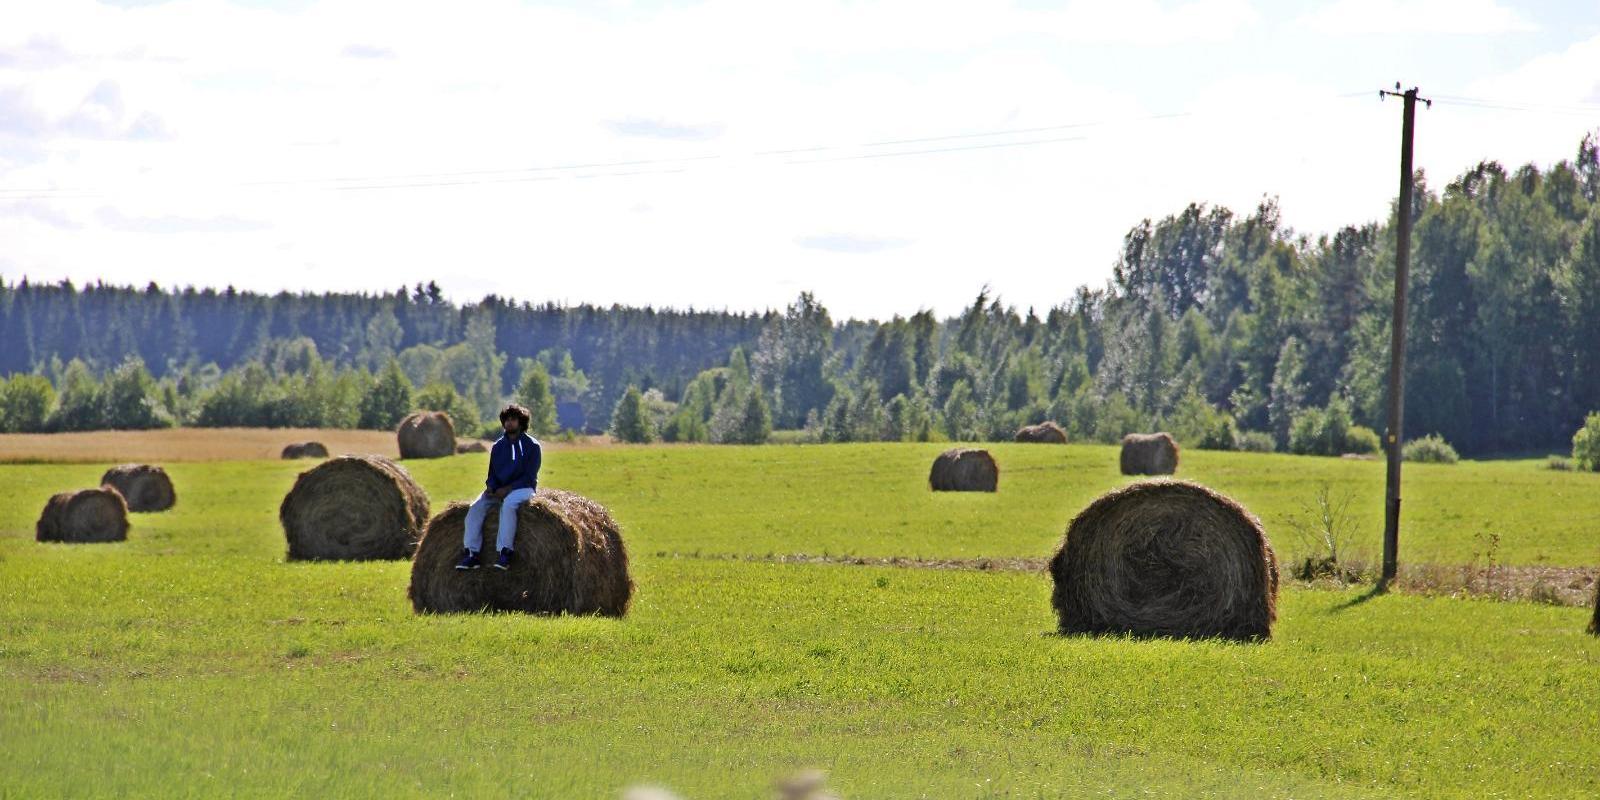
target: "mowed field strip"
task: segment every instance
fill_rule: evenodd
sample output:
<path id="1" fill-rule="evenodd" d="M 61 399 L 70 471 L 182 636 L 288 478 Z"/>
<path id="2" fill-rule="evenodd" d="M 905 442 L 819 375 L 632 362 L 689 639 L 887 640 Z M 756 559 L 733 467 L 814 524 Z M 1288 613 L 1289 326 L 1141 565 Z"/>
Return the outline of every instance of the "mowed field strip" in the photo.
<path id="1" fill-rule="evenodd" d="M 633 612 L 623 621 L 498 615 L 414 616 L 406 599 L 408 563 L 286 563 L 277 506 L 306 461 L 170 462 L 179 502 L 171 512 L 134 515 L 127 543 L 47 546 L 33 542 L 33 521 L 52 492 L 92 485 L 109 464 L 0 464 L 0 747 L 0 796 L 377 794 L 614 797 L 634 782 L 662 783 L 689 798 L 760 796 L 774 776 L 805 765 L 830 770 L 830 784 L 849 797 L 1264 796 L 1591 795 L 1600 790 L 1600 641 L 1582 632 L 1588 609 L 1286 587 L 1273 640 L 1257 645 L 1056 637 L 1045 575 L 742 560 L 798 555 L 939 559 L 1048 557 L 1072 516 L 1096 495 L 1121 484 L 1114 447 L 990 444 L 1002 470 L 997 494 L 932 494 L 925 482 L 938 445 L 551 448 L 542 481 L 604 502 L 624 527 L 638 585 Z M 1501 563 L 1576 567 L 1600 565 L 1600 475 L 1554 472 L 1527 461 L 1408 466 L 1403 559 L 1453 564 L 1479 557 L 1491 532 Z M 1178 473 L 1229 494 L 1258 514 L 1286 559 L 1297 550 L 1284 522 L 1310 505 L 1321 482 L 1353 491 L 1366 545 L 1375 551 L 1381 523 L 1382 463 L 1191 450 Z M 485 455 L 405 462 L 438 508 L 477 491 Z"/>

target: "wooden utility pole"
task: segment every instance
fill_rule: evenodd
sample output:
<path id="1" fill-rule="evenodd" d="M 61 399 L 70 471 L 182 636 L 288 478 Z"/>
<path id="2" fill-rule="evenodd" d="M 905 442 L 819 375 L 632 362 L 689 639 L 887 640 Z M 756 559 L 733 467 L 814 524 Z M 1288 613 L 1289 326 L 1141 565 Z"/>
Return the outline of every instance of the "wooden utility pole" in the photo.
<path id="1" fill-rule="evenodd" d="M 1395 288 L 1393 306 L 1387 430 L 1385 440 L 1387 463 L 1384 536 L 1381 585 L 1386 585 L 1396 577 L 1401 497 L 1406 313 L 1413 179 L 1413 142 L 1415 105 L 1419 98 L 1417 87 L 1401 92 L 1397 82 L 1394 91 L 1380 91 L 1380 97 L 1395 96 L 1403 98 L 1403 112 L 1395 269 Z M 1423 99 L 1424 103 L 1431 107 L 1431 100 Z"/>

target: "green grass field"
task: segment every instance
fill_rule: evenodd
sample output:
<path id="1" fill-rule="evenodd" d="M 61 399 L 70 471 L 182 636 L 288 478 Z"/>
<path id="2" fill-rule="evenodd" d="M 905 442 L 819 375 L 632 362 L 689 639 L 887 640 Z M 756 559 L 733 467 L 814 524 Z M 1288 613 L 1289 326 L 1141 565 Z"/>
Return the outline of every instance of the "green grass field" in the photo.
<path id="1" fill-rule="evenodd" d="M 137 516 L 126 544 L 39 545 L 31 526 L 49 493 L 95 482 L 105 465 L 0 464 L 0 751 L 0 797 L 364 795 L 614 797 L 633 783 L 660 783 L 689 798 L 764 796 L 771 779 L 797 767 L 821 766 L 844 797 L 1268 796 L 1593 796 L 1600 788 L 1600 641 L 1582 632 L 1588 609 L 1288 587 L 1273 641 L 1258 645 L 1056 637 L 1044 575 L 754 562 L 693 556 L 813 554 L 926 557 L 1049 556 L 1070 517 L 1095 495 L 1120 483 L 1112 447 L 996 445 L 1002 488 L 995 496 L 931 495 L 924 482 L 936 445 L 603 448 L 549 453 L 543 480 L 606 502 L 624 526 L 640 590 L 625 621 L 497 616 L 414 617 L 405 598 L 407 563 L 285 563 L 276 507 L 304 462 L 172 463 L 180 501 L 172 512 Z M 1600 475 L 1546 471 L 1533 461 L 1408 467 L 1404 560 L 1450 563 L 1481 557 L 1485 533 L 1498 533 L 1501 562 L 1577 566 L 1600 563 Z M 1381 518 L 1382 464 L 1269 455 L 1186 453 L 1182 474 L 1231 494 L 1261 515 L 1280 550 L 1295 552 L 1283 522 L 1309 504 L 1322 481 L 1355 492 L 1367 548 L 1375 551 Z M 475 492 L 484 455 L 407 463 L 438 506 Z"/>

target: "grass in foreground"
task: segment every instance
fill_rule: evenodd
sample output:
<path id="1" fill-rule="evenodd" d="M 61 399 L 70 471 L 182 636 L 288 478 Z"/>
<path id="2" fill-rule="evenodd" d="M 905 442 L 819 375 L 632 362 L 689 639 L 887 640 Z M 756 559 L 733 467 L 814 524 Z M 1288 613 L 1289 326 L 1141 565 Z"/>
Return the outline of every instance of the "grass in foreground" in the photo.
<path id="1" fill-rule="evenodd" d="M 1593 795 L 1600 787 L 1595 697 L 1600 697 L 1600 641 L 1582 633 L 1586 609 L 1321 591 L 1286 591 L 1275 641 L 1258 646 L 1054 637 L 1044 576 L 678 559 L 670 553 L 820 552 L 940 556 L 1048 554 L 1071 515 L 1100 490 L 1119 484 L 1112 448 L 997 446 L 1003 474 L 996 496 L 932 496 L 922 485 L 936 447 L 607 448 L 552 458 L 547 480 L 608 502 L 624 525 L 641 589 L 626 621 L 498 616 L 414 617 L 406 601 L 407 563 L 285 564 L 275 509 L 301 465 L 271 461 L 171 465 L 180 500 L 174 512 L 137 516 L 126 544 L 35 545 L 31 522 L 50 492 L 95 481 L 105 465 L 0 465 L 0 748 L 0 796 L 381 794 L 612 797 L 632 782 L 660 782 L 692 798 L 759 796 L 771 777 L 808 764 L 831 770 L 833 787 L 852 797 L 1240 795 L 1267 796 Z M 1597 477 L 1510 463 L 1412 469 L 1405 555 L 1462 553 L 1458 533 L 1526 520 L 1528 537 L 1506 536 L 1502 558 L 1581 561 L 1591 549 Z M 1204 452 L 1185 459 L 1185 474 L 1234 494 L 1273 524 L 1325 479 L 1381 490 L 1381 465 Z M 408 464 L 439 505 L 474 491 L 484 465 L 482 455 Z"/>
<path id="2" fill-rule="evenodd" d="M 1282 796 L 1591 794 L 1600 789 L 1600 744 L 1592 734 L 1600 682 L 1600 642 L 1582 634 L 1582 610 L 1517 604 L 1289 591 L 1276 641 L 1262 645 L 1076 639 L 1053 636 L 1046 581 L 1041 576 L 640 559 L 636 612 L 625 621 L 489 616 L 416 617 L 404 603 L 405 564 L 275 564 L 200 554 L 188 559 L 88 547 L 54 546 L 0 561 L 0 739 L 6 747 L 0 783 L 11 796 L 168 795 L 411 795 L 607 797 L 636 781 L 659 782 L 694 797 L 756 797 L 770 778 L 800 765 L 824 766 L 847 797 L 1245 794 Z"/>

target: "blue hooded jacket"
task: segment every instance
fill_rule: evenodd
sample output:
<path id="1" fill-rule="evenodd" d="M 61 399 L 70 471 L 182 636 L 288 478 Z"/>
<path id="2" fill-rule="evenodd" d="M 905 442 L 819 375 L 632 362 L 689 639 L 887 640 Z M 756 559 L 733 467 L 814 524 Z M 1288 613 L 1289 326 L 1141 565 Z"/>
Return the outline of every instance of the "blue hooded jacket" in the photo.
<path id="1" fill-rule="evenodd" d="M 502 435 L 491 447 L 486 488 L 492 492 L 504 487 L 536 489 L 538 473 L 542 462 L 542 450 L 539 442 L 526 433 L 520 433 L 514 439 Z"/>

